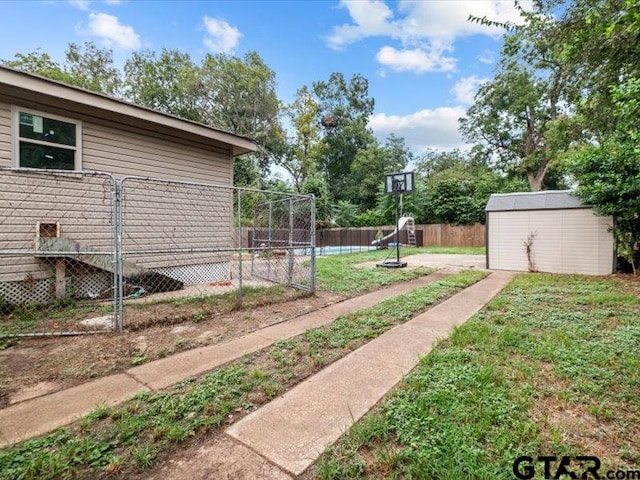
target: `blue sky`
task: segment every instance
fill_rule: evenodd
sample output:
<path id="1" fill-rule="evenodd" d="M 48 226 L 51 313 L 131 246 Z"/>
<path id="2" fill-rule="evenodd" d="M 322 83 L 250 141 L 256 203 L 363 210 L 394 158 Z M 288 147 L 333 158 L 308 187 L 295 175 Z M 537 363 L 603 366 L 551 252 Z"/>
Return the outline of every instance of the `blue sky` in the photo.
<path id="1" fill-rule="evenodd" d="M 512 1 L 450 0 L 392 1 L 388 0 L 208 1 L 174 1 L 114 0 L 100 1 L 76 0 L 72 1 L 2 1 L 0 17 L 0 60 L 12 59 L 17 52 L 26 53 L 39 48 L 61 62 L 68 43 L 90 41 L 113 50 L 116 61 L 121 64 L 135 50 L 147 49 L 159 51 L 164 47 L 188 52 L 196 62 L 207 53 L 222 52 L 239 55 L 255 50 L 276 73 L 279 96 L 283 102 L 291 101 L 297 88 L 328 77 L 331 72 L 340 71 L 347 77 L 359 72 L 369 80 L 370 92 L 377 104 L 369 125 L 382 141 L 390 132 L 404 137 L 416 154 L 429 148 L 447 150 L 465 145 L 457 132 L 457 121 L 469 105 L 480 82 L 491 77 L 500 51 L 502 32 L 467 22 L 469 14 L 501 21 L 516 21 L 518 17 Z"/>

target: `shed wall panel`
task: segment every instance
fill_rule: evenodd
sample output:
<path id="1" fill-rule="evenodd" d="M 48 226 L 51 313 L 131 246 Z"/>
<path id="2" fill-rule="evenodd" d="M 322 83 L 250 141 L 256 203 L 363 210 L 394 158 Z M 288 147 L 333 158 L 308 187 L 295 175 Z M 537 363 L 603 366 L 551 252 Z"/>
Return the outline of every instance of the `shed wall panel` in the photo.
<path id="1" fill-rule="evenodd" d="M 611 217 L 596 216 L 591 209 L 568 209 L 561 210 L 506 211 L 489 213 L 488 252 L 489 268 L 503 270 L 527 271 L 529 267 L 525 243 L 532 233 L 532 264 L 539 271 L 554 273 L 575 273 L 595 275 L 611 274 L 613 269 L 613 238 L 608 229 L 612 222 Z"/>

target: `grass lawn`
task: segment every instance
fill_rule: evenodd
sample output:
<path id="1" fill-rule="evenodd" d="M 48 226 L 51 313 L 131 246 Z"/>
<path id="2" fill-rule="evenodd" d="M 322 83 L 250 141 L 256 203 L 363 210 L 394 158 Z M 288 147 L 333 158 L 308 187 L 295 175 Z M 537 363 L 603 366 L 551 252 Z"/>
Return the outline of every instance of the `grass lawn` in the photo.
<path id="1" fill-rule="evenodd" d="M 332 448 L 325 453 L 309 477 L 332 478 L 514 479 L 513 464 L 520 455 L 534 457 L 535 478 L 544 478 L 544 464 L 538 456 L 570 456 L 574 459 L 568 467 L 577 477 L 563 476 L 554 478 L 580 478 L 585 466 L 576 462 L 575 456 L 597 456 L 602 463 L 599 472 L 603 479 L 609 470 L 618 475 L 608 478 L 640 478 L 640 471 L 624 477 L 622 472 L 640 470 L 640 284 L 631 280 L 539 274 L 522 274 L 477 315 L 455 330 L 449 339 L 439 344 L 385 401 L 355 426 Z M 552 479 L 560 464 L 552 461 L 550 469 Z"/>
<path id="2" fill-rule="evenodd" d="M 384 286 L 401 281 L 409 280 L 429 273 L 428 269 L 424 268 L 412 269 L 396 269 L 378 268 L 374 270 L 354 268 L 356 264 L 365 262 L 382 261 L 390 255 L 395 258 L 395 250 L 389 249 L 360 253 L 333 255 L 317 258 L 317 285 L 320 290 L 326 290 L 349 294 L 356 294 L 370 290 L 375 287 Z M 453 254 L 484 254 L 484 247 L 430 247 L 428 248 L 401 248 L 401 257 L 424 253 Z"/>
<path id="3" fill-rule="evenodd" d="M 156 461 L 185 443 L 202 441 L 206 435 L 215 435 L 218 429 L 268 401 L 310 375 L 391 328 L 485 277 L 488 273 L 480 271 L 467 271 L 449 276 L 403 295 L 386 300 L 374 306 L 337 319 L 331 324 L 308 331 L 303 335 L 280 342 L 202 377 L 183 382 L 163 392 L 140 394 L 133 400 L 115 408 L 99 408 L 69 428 L 63 428 L 43 437 L 26 441 L 0 451 L 0 479 L 28 478 L 39 479 L 80 478 L 127 478 L 154 465 Z"/>

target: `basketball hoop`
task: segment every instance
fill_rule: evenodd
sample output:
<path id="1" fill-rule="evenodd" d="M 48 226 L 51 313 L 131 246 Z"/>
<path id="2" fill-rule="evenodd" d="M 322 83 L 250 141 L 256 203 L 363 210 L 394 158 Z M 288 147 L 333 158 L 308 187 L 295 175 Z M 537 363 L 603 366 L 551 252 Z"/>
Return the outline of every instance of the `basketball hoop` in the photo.
<path id="1" fill-rule="evenodd" d="M 414 172 L 399 172 L 385 175 L 385 194 L 395 195 L 396 237 L 396 261 L 391 261 L 387 260 L 376 265 L 380 267 L 393 268 L 404 268 L 408 263 L 400 261 L 400 247 L 399 216 L 399 199 L 401 194 L 409 194 L 413 192 L 414 188 Z"/>

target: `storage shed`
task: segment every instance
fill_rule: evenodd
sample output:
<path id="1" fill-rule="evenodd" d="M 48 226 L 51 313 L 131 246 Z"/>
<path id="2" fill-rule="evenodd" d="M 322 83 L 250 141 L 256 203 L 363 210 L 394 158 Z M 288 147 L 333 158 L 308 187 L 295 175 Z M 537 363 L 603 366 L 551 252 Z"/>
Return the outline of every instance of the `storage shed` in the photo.
<path id="1" fill-rule="evenodd" d="M 574 273 L 594 275 L 612 274 L 615 269 L 614 237 L 609 230 L 615 220 L 610 216 L 597 216 L 591 207 L 582 203 L 568 191 L 543 191 L 539 192 L 495 194 L 491 196 L 486 207 L 486 250 L 487 268 L 496 270 L 535 271 L 555 273 Z"/>

